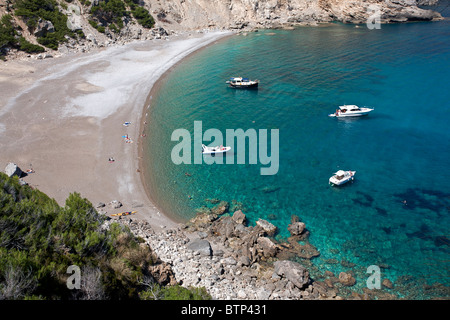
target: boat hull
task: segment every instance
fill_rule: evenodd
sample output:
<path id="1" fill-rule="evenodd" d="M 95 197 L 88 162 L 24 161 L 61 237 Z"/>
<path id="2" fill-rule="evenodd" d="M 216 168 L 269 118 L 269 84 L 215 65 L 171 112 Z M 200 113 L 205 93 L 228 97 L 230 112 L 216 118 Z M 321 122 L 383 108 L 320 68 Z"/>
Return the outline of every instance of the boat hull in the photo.
<path id="1" fill-rule="evenodd" d="M 229 83 L 232 88 L 243 89 L 247 89 L 258 88 L 258 83 L 250 84 L 237 84 Z"/>
<path id="2" fill-rule="evenodd" d="M 206 149 L 202 150 L 202 154 L 213 154 L 224 153 L 228 152 L 231 148 L 232 147 L 222 147 L 224 148 L 212 149 Z"/>
<path id="3" fill-rule="evenodd" d="M 344 118 L 352 117 L 356 117 L 367 116 L 370 112 L 374 110 L 375 109 L 373 109 L 366 108 L 362 110 L 357 112 L 351 112 L 351 111 L 335 113 L 329 114 L 329 117 Z"/>

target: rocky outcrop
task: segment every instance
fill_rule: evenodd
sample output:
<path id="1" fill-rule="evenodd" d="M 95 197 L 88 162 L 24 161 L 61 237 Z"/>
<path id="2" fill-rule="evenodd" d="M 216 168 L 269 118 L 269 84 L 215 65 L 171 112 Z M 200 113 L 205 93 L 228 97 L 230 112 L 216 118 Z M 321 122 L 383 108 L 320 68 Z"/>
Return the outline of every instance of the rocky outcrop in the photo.
<path id="1" fill-rule="evenodd" d="M 6 167 L 4 172 L 10 177 L 14 176 L 18 176 L 20 178 L 24 175 L 23 171 L 14 163 L 10 162 L 12 163 L 8 163 Z"/>
<path id="2" fill-rule="evenodd" d="M 34 35 L 37 37 L 43 36 L 47 34 L 47 33 L 51 33 L 55 32 L 55 30 L 54 26 L 51 21 L 45 21 L 41 19 L 40 18 L 37 24 L 36 30 L 34 31 Z"/>

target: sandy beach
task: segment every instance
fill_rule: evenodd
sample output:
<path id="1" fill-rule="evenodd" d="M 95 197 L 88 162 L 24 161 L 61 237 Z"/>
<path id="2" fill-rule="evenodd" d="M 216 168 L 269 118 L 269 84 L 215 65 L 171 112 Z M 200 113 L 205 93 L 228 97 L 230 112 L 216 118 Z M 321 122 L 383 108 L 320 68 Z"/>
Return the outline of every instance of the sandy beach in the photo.
<path id="1" fill-rule="evenodd" d="M 106 48 L 97 52 L 39 60 L 0 62 L 0 164 L 2 172 L 9 162 L 14 162 L 24 171 L 31 168 L 35 171 L 22 179 L 29 184 L 44 192 L 62 205 L 71 192 L 78 192 L 95 206 L 101 202 L 107 204 L 114 200 L 120 201 L 123 206 L 114 210 L 108 205 L 102 209 L 107 215 L 125 211 L 137 211 L 134 217 L 148 221 L 155 231 L 165 227 L 174 227 L 177 223 L 166 216 L 152 203 L 144 187 L 139 166 L 139 155 L 141 147 L 142 117 L 146 113 L 149 93 L 156 82 L 167 70 L 189 54 L 232 33 L 226 32 L 210 32 L 210 33 L 174 36 L 169 40 L 153 40 Z M 128 127 L 123 124 L 129 122 Z"/>

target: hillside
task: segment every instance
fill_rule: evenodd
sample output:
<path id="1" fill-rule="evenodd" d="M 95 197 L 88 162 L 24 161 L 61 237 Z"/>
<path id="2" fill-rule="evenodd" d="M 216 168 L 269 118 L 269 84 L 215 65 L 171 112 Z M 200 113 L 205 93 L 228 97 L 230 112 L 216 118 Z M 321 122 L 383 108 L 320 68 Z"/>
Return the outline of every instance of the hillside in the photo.
<path id="1" fill-rule="evenodd" d="M 68 197 L 64 207 L 60 207 L 56 202 L 43 193 L 19 182 L 17 176 L 11 178 L 0 172 L 0 300 L 40 299 L 53 300 L 146 299 L 208 299 L 209 295 L 202 289 L 193 288 L 189 290 L 178 285 L 169 267 L 156 256 L 150 247 L 132 233 L 129 228 L 116 222 L 111 223 L 105 216 L 98 213 L 89 201 L 74 193 Z M 79 287 L 70 277 L 75 272 L 68 268 L 78 268 L 80 276 Z"/>
<path id="2" fill-rule="evenodd" d="M 29 54 L 40 54 L 39 58 L 68 53 L 89 51 L 94 48 L 124 43 L 140 39 L 160 39 L 175 33 L 213 29 L 251 30 L 259 28 L 275 28 L 300 25 L 314 25 L 318 23 L 337 21 L 348 23 L 365 23 L 372 18 L 376 8 L 381 23 L 439 20 L 443 18 L 438 12 L 417 8 L 418 4 L 428 4 L 436 1 L 403 0 L 227 0 L 43 0 L 0 0 L 0 58 L 22 56 Z"/>

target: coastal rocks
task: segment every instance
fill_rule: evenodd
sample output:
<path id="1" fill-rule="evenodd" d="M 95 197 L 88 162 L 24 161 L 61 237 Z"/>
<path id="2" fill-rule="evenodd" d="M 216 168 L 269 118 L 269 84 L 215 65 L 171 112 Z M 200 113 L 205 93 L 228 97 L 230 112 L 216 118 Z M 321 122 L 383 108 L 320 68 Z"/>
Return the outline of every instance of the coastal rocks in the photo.
<path id="1" fill-rule="evenodd" d="M 275 257 L 278 251 L 278 248 L 275 243 L 270 240 L 269 238 L 265 237 L 259 237 L 257 240 L 257 251 L 261 253 L 263 257 Z"/>
<path id="2" fill-rule="evenodd" d="M 272 236 L 276 233 L 277 229 L 278 228 L 266 220 L 260 219 L 255 223 L 259 226 L 270 236 Z"/>
<path id="3" fill-rule="evenodd" d="M 388 279 L 383 279 L 382 284 L 385 287 L 389 289 L 393 289 L 393 283 Z"/>
<path id="4" fill-rule="evenodd" d="M 132 232 L 143 239 L 152 249 L 157 258 L 157 263 L 149 268 L 149 272 L 160 283 L 177 283 L 185 287 L 204 287 L 214 299 L 223 300 L 237 299 L 254 300 L 275 300 L 298 299 L 304 300 L 331 299 L 339 300 L 344 299 L 338 293 L 339 288 L 343 288 L 347 295 L 351 295 L 347 286 L 355 282 L 352 273 L 344 273 L 337 278 L 331 272 L 327 272 L 321 281 L 315 281 L 310 277 L 310 273 L 305 264 L 280 258 L 287 249 L 290 243 L 279 243 L 267 236 L 266 232 L 259 226 L 245 226 L 239 222 L 246 221 L 245 215 L 237 209 L 232 216 L 226 215 L 217 218 L 210 222 L 209 226 L 203 225 L 202 231 L 196 230 L 196 226 L 191 224 L 180 226 L 176 228 L 154 232 L 147 222 L 126 217 L 116 221 L 129 227 Z M 227 231 L 230 237 L 226 238 L 222 229 L 223 225 L 228 227 L 232 231 Z M 367 294 L 363 296 L 356 294 L 351 299 L 369 298 Z"/>
<path id="5" fill-rule="evenodd" d="M 339 281 L 342 285 L 347 286 L 353 286 L 356 282 L 355 278 L 349 273 L 343 272 L 342 271 L 339 275 Z"/>
<path id="6" fill-rule="evenodd" d="M 289 233 L 290 231 L 291 236 L 299 236 L 305 231 L 305 227 L 306 227 L 305 223 L 299 221 L 299 217 L 294 215 L 294 216 L 291 217 L 291 224 L 289 224 L 288 229 Z"/>
<path id="7" fill-rule="evenodd" d="M 5 169 L 4 173 L 10 177 L 14 176 L 18 176 L 20 178 L 24 175 L 23 171 L 14 163 L 11 162 L 10 164 L 9 162 Z"/>
<path id="8" fill-rule="evenodd" d="M 274 273 L 279 276 L 284 277 L 298 288 L 301 289 L 309 283 L 309 273 L 307 269 L 298 263 L 290 261 L 284 260 L 282 261 L 276 261 L 274 264 Z"/>
<path id="9" fill-rule="evenodd" d="M 241 210 L 238 210 L 233 214 L 232 219 L 233 221 L 238 224 L 245 224 L 246 220 L 246 216 L 245 215 Z"/>

